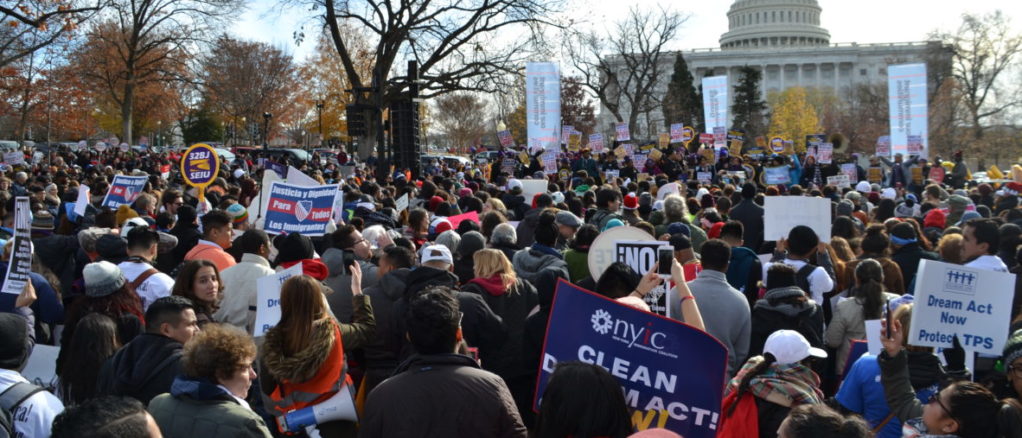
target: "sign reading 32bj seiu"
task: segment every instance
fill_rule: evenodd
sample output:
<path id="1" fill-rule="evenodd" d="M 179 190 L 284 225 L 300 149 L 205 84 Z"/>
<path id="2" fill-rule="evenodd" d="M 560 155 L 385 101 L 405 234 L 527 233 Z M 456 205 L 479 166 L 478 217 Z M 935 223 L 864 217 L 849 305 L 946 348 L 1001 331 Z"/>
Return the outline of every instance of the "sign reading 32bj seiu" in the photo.
<path id="1" fill-rule="evenodd" d="M 278 182 L 273 182 L 271 186 L 267 206 L 264 230 L 268 232 L 275 233 L 298 233 L 310 236 L 320 236 L 324 234 L 332 215 L 334 200 L 339 185 L 327 185 L 312 187 L 306 187 Z"/>

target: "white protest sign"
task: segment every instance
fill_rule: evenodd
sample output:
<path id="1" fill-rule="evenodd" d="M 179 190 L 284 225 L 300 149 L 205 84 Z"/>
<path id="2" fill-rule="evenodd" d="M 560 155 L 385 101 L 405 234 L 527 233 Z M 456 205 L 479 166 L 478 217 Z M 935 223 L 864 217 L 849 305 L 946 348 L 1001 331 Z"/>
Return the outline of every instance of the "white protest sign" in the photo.
<path id="1" fill-rule="evenodd" d="M 827 179 L 827 185 L 835 186 L 842 188 L 847 187 L 851 187 L 850 182 L 848 175 L 844 174 L 838 174 L 840 175 L 828 176 Z"/>
<path id="2" fill-rule="evenodd" d="M 254 329 L 254 337 L 264 336 L 267 331 L 278 323 L 281 317 L 280 303 L 281 289 L 281 285 L 289 278 L 302 274 L 302 263 L 299 262 L 293 266 L 274 274 L 262 277 L 257 280 L 257 304 L 256 317 Z"/>
<path id="3" fill-rule="evenodd" d="M 407 193 L 396 200 L 396 209 L 398 212 L 403 211 L 407 209 L 409 205 L 409 197 Z"/>
<path id="4" fill-rule="evenodd" d="M 23 291 L 26 285 L 30 280 L 30 275 L 32 262 L 31 221 L 30 201 L 28 197 L 15 197 L 14 226 L 15 231 L 12 251 L 1 293 L 18 295 Z"/>
<path id="5" fill-rule="evenodd" d="M 829 199 L 798 196 L 767 196 L 764 201 L 764 240 L 775 240 L 787 237 L 792 228 L 798 225 L 804 225 L 813 229 L 821 241 L 829 242 L 831 235 L 831 203 Z"/>
<path id="6" fill-rule="evenodd" d="M 283 181 L 276 172 L 270 171 L 263 172 L 263 175 L 260 190 L 260 194 L 254 197 L 247 208 L 248 212 L 248 221 L 256 226 L 261 228 L 260 224 L 256 222 L 265 217 L 266 206 L 265 201 L 268 198 L 270 187 L 274 181 Z"/>
<path id="7" fill-rule="evenodd" d="M 710 184 L 712 180 L 712 173 L 710 172 L 697 172 L 697 181 L 701 183 L 702 184 Z"/>
<path id="8" fill-rule="evenodd" d="M 86 212 L 88 203 L 90 202 L 90 190 L 89 186 L 83 184 L 79 186 L 77 198 L 75 202 L 74 213 L 78 216 L 84 216 Z"/>
<path id="9" fill-rule="evenodd" d="M 548 180 L 523 179 L 521 180 L 522 186 L 522 194 L 526 201 L 526 203 L 531 205 L 532 200 L 536 194 L 546 193 L 548 188 Z"/>
<path id="10" fill-rule="evenodd" d="M 52 388 L 57 384 L 56 367 L 56 360 L 61 347 L 37 344 L 32 349 L 32 351 L 21 374 L 31 383 L 46 388 Z"/>
<path id="11" fill-rule="evenodd" d="M 298 169 L 289 165 L 288 169 L 286 181 L 290 184 L 307 187 L 313 187 L 321 185 L 321 183 L 302 172 Z"/>
<path id="12" fill-rule="evenodd" d="M 878 319 L 874 320 L 868 320 L 864 321 L 867 340 L 868 353 L 872 355 L 879 355 L 883 348 L 881 340 L 881 320 Z"/>
<path id="13" fill-rule="evenodd" d="M 12 152 L 7 152 L 3 154 L 4 163 L 8 165 L 13 165 L 24 164 L 25 162 L 23 153 L 19 151 Z"/>
<path id="14" fill-rule="evenodd" d="M 616 261 L 615 247 L 616 241 L 656 241 L 654 237 L 641 229 L 630 226 L 619 226 L 600 233 L 591 245 L 588 253 L 587 262 L 592 278 L 598 280 L 609 265 Z"/>
<path id="15" fill-rule="evenodd" d="M 953 337 L 957 335 L 961 344 L 966 350 L 995 355 L 1001 355 L 1007 339 L 1013 296 L 1010 292 L 1015 288 L 1015 274 L 990 271 L 922 259 L 916 279 L 914 307 L 911 322 L 911 333 L 907 333 L 907 343 L 918 346 L 953 347 Z"/>

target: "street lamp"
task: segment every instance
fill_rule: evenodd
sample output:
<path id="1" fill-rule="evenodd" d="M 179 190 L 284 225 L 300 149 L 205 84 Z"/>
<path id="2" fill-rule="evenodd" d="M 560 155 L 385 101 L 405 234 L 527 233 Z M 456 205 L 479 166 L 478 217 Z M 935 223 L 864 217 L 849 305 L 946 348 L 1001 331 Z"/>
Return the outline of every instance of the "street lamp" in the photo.
<path id="1" fill-rule="evenodd" d="M 324 102 L 322 100 L 318 100 L 316 105 L 318 116 L 319 139 L 319 143 L 320 143 L 319 147 L 323 147 L 323 135 L 322 114 L 322 110 L 324 106 Z"/>
<path id="2" fill-rule="evenodd" d="M 242 115 L 241 120 L 241 124 L 243 128 L 242 131 L 243 132 L 242 141 L 246 141 L 247 134 L 249 129 L 247 123 L 247 117 Z"/>
<path id="3" fill-rule="evenodd" d="M 272 114 L 268 112 L 263 112 L 264 124 L 264 150 L 268 149 L 268 128 L 271 117 L 272 119 Z"/>
<path id="4" fill-rule="evenodd" d="M 158 120 L 157 122 L 158 126 L 157 135 L 157 146 L 161 146 L 162 144 L 162 120 Z"/>

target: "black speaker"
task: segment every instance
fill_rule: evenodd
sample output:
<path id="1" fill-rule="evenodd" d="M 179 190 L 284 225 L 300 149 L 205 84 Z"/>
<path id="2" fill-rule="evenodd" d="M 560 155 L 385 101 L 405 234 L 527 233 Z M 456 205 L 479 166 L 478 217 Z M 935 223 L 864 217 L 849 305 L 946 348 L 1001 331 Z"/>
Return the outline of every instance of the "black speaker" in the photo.
<path id="1" fill-rule="evenodd" d="M 392 140 L 393 162 L 396 170 L 410 169 L 414 176 L 419 176 L 421 169 L 421 147 L 420 130 L 419 103 L 411 99 L 405 98 L 393 102 L 390 108 L 390 120 L 392 132 Z"/>

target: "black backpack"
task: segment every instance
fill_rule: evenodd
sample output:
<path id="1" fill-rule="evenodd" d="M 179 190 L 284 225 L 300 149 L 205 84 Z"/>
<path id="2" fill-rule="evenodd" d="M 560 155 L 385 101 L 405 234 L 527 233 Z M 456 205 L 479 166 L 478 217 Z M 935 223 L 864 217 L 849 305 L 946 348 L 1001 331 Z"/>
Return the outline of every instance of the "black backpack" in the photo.
<path id="1" fill-rule="evenodd" d="M 14 422 L 14 414 L 16 409 L 29 398 L 37 393 L 44 391 L 43 388 L 30 383 L 22 382 L 18 382 L 11 386 L 0 394 L 0 426 L 0 438 L 8 438 L 16 436 L 13 426 Z"/>
<path id="2" fill-rule="evenodd" d="M 817 267 L 817 266 L 807 262 L 804 266 L 797 271 L 796 276 L 796 285 L 804 291 L 808 297 L 812 298 L 812 292 L 810 288 L 809 278 L 812 273 Z M 822 305 L 824 303 L 817 303 Z"/>

